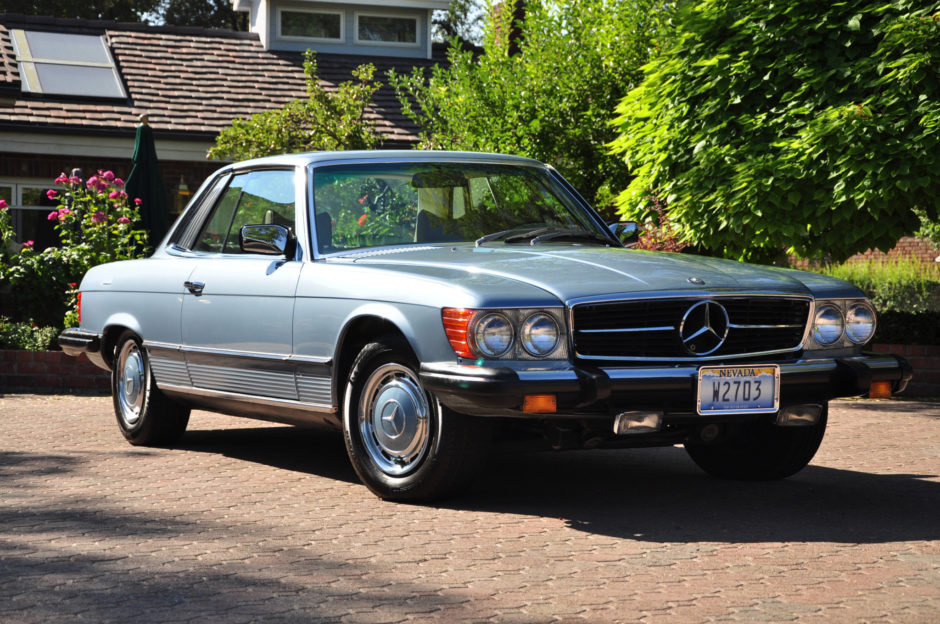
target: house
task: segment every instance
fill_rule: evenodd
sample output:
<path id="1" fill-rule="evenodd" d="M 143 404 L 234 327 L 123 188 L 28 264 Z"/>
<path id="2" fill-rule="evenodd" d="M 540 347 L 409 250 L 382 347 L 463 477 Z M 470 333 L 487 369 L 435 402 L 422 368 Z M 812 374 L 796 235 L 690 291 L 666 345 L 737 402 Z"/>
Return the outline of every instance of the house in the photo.
<path id="1" fill-rule="evenodd" d="M 34 240 L 38 249 L 56 242 L 47 216 L 50 202 L 44 194 L 58 174 L 80 168 L 87 177 L 99 169 L 111 170 L 123 178 L 130 173 L 136 126 L 144 114 L 153 128 L 161 172 L 177 212 L 197 187 L 220 163 L 205 160 L 216 135 L 236 118 L 249 116 L 306 96 L 302 53 L 309 48 L 316 51 L 320 78 L 327 90 L 351 78 L 351 70 L 365 62 L 374 63 L 379 78 L 388 68 L 405 73 L 415 66 L 429 66 L 444 59 L 444 46 L 430 41 L 431 10 L 447 8 L 448 0 L 396 0 L 381 5 L 377 0 L 233 0 L 234 9 L 249 12 L 250 32 L 151 26 L 144 24 L 46 18 L 0 13 L 0 197 L 10 204 L 18 240 Z M 388 148 L 407 147 L 416 140 L 416 128 L 402 114 L 392 88 L 384 87 L 376 94 L 373 116 Z"/>

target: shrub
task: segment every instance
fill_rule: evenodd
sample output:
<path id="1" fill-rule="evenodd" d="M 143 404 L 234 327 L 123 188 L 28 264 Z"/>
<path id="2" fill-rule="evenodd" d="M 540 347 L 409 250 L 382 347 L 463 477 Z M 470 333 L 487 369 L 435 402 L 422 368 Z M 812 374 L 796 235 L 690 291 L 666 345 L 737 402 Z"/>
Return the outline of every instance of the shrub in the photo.
<path id="1" fill-rule="evenodd" d="M 834 265 L 821 269 L 820 272 L 851 282 L 864 292 L 880 312 L 892 311 L 910 313 L 916 313 L 930 311 L 940 311 L 940 266 L 935 263 L 926 263 L 915 258 L 904 259 L 873 260 Z"/>
<path id="2" fill-rule="evenodd" d="M 36 252 L 31 241 L 11 245 L 15 249 L 6 256 L 0 256 L 0 283 L 10 286 L 14 321 L 25 321 L 45 326 L 62 327 L 64 315 L 74 307 L 74 289 L 86 271 L 93 266 L 108 262 L 133 258 L 149 252 L 146 232 L 135 227 L 139 221 L 138 200 L 131 202 L 123 188 L 124 182 L 109 171 L 100 171 L 85 182 L 78 178 L 70 178 L 63 173 L 55 181 L 56 189 L 48 192 L 49 198 L 59 200 L 59 206 L 47 215 L 54 223 L 61 245 Z M 12 241 L 13 235 L 5 205 L 0 220 L 0 242 Z"/>
<path id="3" fill-rule="evenodd" d="M 54 341 L 58 333 L 57 327 L 39 327 L 27 322 L 15 322 L 5 317 L 0 317 L 0 349 L 37 351 L 48 350 L 54 346 Z"/>

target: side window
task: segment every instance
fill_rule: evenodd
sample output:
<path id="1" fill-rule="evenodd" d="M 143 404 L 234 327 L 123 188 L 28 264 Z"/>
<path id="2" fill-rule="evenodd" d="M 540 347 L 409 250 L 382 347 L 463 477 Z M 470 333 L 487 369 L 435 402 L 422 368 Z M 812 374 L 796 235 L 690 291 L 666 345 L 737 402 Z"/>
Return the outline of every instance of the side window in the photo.
<path id="1" fill-rule="evenodd" d="M 263 224 L 281 225 L 293 230 L 294 226 L 294 172 L 290 170 L 268 170 L 238 174 L 233 177 L 228 187 L 221 195 L 198 235 L 193 249 L 197 251 L 233 254 L 241 253 L 239 242 L 239 232 L 242 225 Z"/>

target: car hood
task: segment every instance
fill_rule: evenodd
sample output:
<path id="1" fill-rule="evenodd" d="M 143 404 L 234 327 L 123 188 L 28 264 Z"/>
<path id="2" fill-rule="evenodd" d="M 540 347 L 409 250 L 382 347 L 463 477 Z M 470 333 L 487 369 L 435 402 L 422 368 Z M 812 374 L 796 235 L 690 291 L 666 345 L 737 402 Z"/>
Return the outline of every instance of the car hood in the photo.
<path id="1" fill-rule="evenodd" d="M 475 247 L 467 245 L 433 245 L 429 246 L 375 250 L 343 257 L 346 261 L 447 280 L 457 285 L 485 276 L 498 279 L 510 290 L 519 282 L 542 289 L 564 302 L 585 297 L 651 292 L 697 291 L 701 293 L 729 291 L 765 292 L 821 296 L 859 296 L 859 292 L 847 283 L 815 274 L 684 254 L 651 252 L 618 248 L 549 245 L 522 248 L 514 246 Z"/>

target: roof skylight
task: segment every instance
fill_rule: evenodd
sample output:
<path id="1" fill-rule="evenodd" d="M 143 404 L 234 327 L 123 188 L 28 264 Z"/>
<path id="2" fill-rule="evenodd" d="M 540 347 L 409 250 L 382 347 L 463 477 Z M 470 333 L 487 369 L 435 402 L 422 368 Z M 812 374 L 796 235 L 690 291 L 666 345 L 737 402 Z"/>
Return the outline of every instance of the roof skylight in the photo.
<path id="1" fill-rule="evenodd" d="M 49 95 L 64 95 L 86 97 L 125 98 L 126 94 L 110 51 L 102 36 L 18 30 L 12 30 L 12 37 L 20 74 L 23 91 Z"/>

